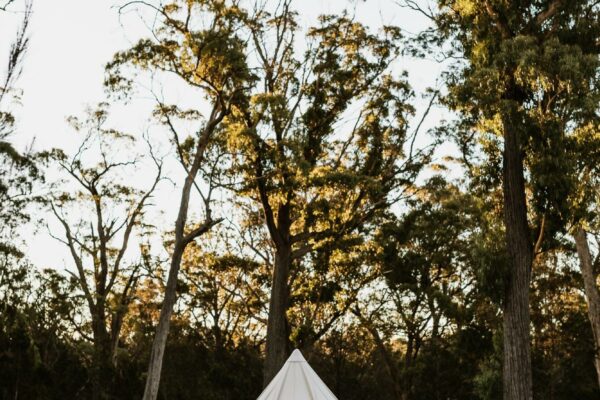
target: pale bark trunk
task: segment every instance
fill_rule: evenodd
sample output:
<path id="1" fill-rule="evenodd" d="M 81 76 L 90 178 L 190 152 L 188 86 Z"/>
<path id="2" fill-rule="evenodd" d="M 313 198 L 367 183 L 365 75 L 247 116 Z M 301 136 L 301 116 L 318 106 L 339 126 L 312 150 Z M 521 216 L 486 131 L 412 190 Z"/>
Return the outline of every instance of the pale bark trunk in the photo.
<path id="1" fill-rule="evenodd" d="M 402 391 L 402 400 L 409 400 L 411 396 L 413 390 L 412 385 L 413 381 L 412 376 L 413 373 L 412 368 L 414 361 L 416 357 L 415 343 L 415 339 L 413 335 L 409 333 L 407 339 L 406 352 L 404 356 L 404 379 Z"/>
<path id="2" fill-rule="evenodd" d="M 155 400 L 158 394 L 163 358 L 167 342 L 167 339 L 170 326 L 170 321 L 176 299 L 176 292 L 177 278 L 184 249 L 181 243 L 174 251 L 172 259 L 163 302 L 151 354 L 143 400 Z"/>
<path id="3" fill-rule="evenodd" d="M 289 343 L 286 312 L 287 311 L 289 294 L 288 281 L 291 264 L 291 246 L 281 246 L 276 252 L 270 301 L 267 328 L 266 353 L 264 372 L 264 385 L 266 386 L 273 378 L 286 361 L 289 351 Z"/>
<path id="4" fill-rule="evenodd" d="M 574 237 L 580 261 L 580 266 L 584 283 L 585 294 L 588 306 L 588 313 L 593 333 L 595 350 L 594 359 L 595 368 L 597 373 L 598 383 L 600 388 L 600 291 L 597 285 L 596 279 L 596 275 L 594 271 L 591 253 L 588 245 L 586 233 L 581 227 L 577 227 Z"/>
<path id="5" fill-rule="evenodd" d="M 505 291 L 503 327 L 503 392 L 505 400 L 529 400 L 533 399 L 530 347 L 530 324 L 529 293 L 533 252 L 527 218 L 527 210 L 524 179 L 523 152 L 520 142 L 517 104 L 509 104 L 503 115 L 504 135 L 503 175 L 504 207 L 504 215 L 507 239 L 508 261 L 508 274 Z"/>
<path id="6" fill-rule="evenodd" d="M 207 210 L 206 220 L 201 227 L 187 234 L 185 233 L 191 190 L 204 157 L 204 153 L 214 130 L 217 125 L 226 114 L 217 103 L 213 108 L 210 119 L 198 142 L 193 162 L 189 168 L 183 187 L 177 219 L 175 225 L 175 238 L 174 245 L 164 298 L 154 339 L 151 352 L 143 400 L 156 400 L 159 388 L 162 366 L 170 325 L 170 320 L 177 297 L 176 290 L 179 270 L 184 252 L 188 243 L 210 229 L 214 224 L 210 217 L 208 204 L 206 204 Z"/>
<path id="7" fill-rule="evenodd" d="M 176 223 L 176 238 L 168 276 L 164 300 L 162 305 L 157 328 L 151 352 L 145 389 L 143 400 L 155 400 L 158 394 L 163 358 L 166 346 L 172 312 L 177 297 L 176 290 L 179 271 L 183 254 L 185 250 L 186 246 L 184 231 L 187 218 L 190 194 L 193 182 L 197 170 L 195 167 L 187 177 L 182 191 L 182 195 L 178 217 Z"/>

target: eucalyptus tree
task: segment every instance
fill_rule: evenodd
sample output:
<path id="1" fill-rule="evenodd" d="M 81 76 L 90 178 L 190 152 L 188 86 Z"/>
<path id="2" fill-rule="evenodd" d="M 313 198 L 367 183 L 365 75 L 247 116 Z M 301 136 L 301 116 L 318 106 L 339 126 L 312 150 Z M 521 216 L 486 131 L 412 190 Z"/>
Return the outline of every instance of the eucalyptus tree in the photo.
<path id="1" fill-rule="evenodd" d="M 572 234 L 578 255 L 584 290 L 588 306 L 588 316 L 591 324 L 595 347 L 595 367 L 600 389 L 600 290 L 597 279 L 600 263 L 600 255 L 594 256 L 589 241 L 589 237 L 595 237 L 598 245 L 599 219 L 598 207 L 600 199 L 600 121 L 596 118 L 578 127 L 572 134 L 568 156 L 577 160 L 576 168 L 572 173 L 572 178 L 576 183 L 575 194 L 571 196 L 572 212 Z"/>
<path id="2" fill-rule="evenodd" d="M 122 327 L 130 304 L 135 296 L 136 288 L 142 269 L 142 262 L 131 261 L 127 252 L 133 235 L 143 236 L 147 231 L 144 215 L 155 190 L 161 179 L 162 161 L 155 156 L 150 148 L 150 159 L 156 168 L 156 173 L 146 189 L 139 189 L 126 182 L 126 177 L 131 176 L 142 160 L 130 149 L 138 144 L 134 137 L 118 131 L 107 126 L 108 110 L 103 103 L 98 108 L 91 110 L 83 121 L 76 118 L 69 119 L 77 133 L 82 135 L 78 149 L 71 157 L 59 150 L 52 151 L 49 155 L 66 179 L 51 197 L 50 206 L 63 231 L 60 235 L 49 230 L 51 235 L 66 246 L 71 256 L 75 271 L 72 276 L 82 294 L 91 319 L 91 327 L 81 326 L 73 320 L 78 333 L 84 338 L 89 338 L 93 345 L 93 392 L 95 399 L 110 396 L 111 366 L 116 366 Z"/>
<path id="3" fill-rule="evenodd" d="M 215 160 L 209 160 L 214 141 L 222 134 L 221 124 L 235 110 L 247 107 L 246 86 L 254 79 L 247 64 L 245 42 L 241 36 L 240 28 L 244 13 L 235 1 L 207 0 L 186 1 L 175 0 L 157 5 L 142 1 L 129 1 L 120 10 L 138 6 L 155 15 L 149 37 L 141 39 L 129 49 L 116 54 L 107 67 L 106 85 L 115 92 L 130 89 L 140 72 L 146 71 L 155 76 L 170 75 L 194 90 L 196 109 L 187 109 L 159 100 L 154 114 L 171 135 L 176 154 L 185 174 L 182 180 L 181 195 L 175 226 L 170 265 L 164 298 L 149 363 L 144 399 L 157 399 L 163 358 L 173 307 L 177 298 L 177 280 L 184 252 L 189 244 L 207 232 L 222 219 L 212 217 L 211 207 L 212 195 L 216 181 L 213 173 Z M 196 201 L 192 194 L 198 197 L 203 207 L 203 219 L 191 224 L 188 216 L 191 205 L 195 205 Z M 196 123 L 194 129 L 182 122 Z"/>
<path id="4" fill-rule="evenodd" d="M 504 220 L 508 260 L 504 297 L 503 361 L 504 399 L 532 399 L 532 387 L 530 343 L 529 291 L 533 258 L 548 245 L 556 232 L 564 229 L 569 214 L 568 205 L 573 183 L 564 172 L 572 169 L 574 160 L 564 156 L 566 135 L 578 122 L 595 113 L 597 106 L 596 96 L 590 96 L 596 84 L 598 65 L 598 6 L 592 1 L 565 2 L 560 0 L 508 2 L 487 1 L 438 1 L 432 11 L 411 1 L 407 3 L 431 18 L 435 24 L 433 35 L 422 35 L 423 39 L 439 43 L 448 40 L 444 55 L 457 59 L 448 75 L 448 95 L 445 102 L 461 116 L 454 134 L 463 147 L 473 154 L 473 144 L 485 141 L 490 145 L 479 147 L 491 170 L 500 171 L 502 178 Z M 532 194 L 528 204 L 527 193 Z"/>
<path id="5" fill-rule="evenodd" d="M 600 288 L 598 287 L 597 278 L 600 267 L 600 256 L 598 255 L 594 258 L 588 242 L 588 234 L 583 226 L 578 225 L 575 229 L 574 237 L 576 245 L 577 252 L 580 262 L 581 273 L 583 278 L 584 288 L 588 306 L 588 315 L 592 329 L 595 350 L 594 355 L 594 364 L 598 380 L 599 388 L 600 386 Z"/>
<path id="6" fill-rule="evenodd" d="M 264 382 L 269 382 L 283 364 L 290 350 L 290 323 L 287 314 L 290 307 L 292 283 L 303 268 L 309 268 L 318 276 L 325 277 L 334 263 L 334 253 L 348 251 L 359 243 L 383 212 L 402 197 L 405 188 L 410 185 L 429 155 L 428 150 L 413 150 L 408 144 L 407 124 L 414 110 L 409 103 L 412 92 L 402 73 L 393 73 L 392 66 L 400 52 L 400 28 L 385 26 L 376 34 L 344 14 L 319 17 L 319 24 L 302 33 L 290 0 L 278 2 L 272 9 L 257 9 L 246 22 L 251 35 L 249 50 L 258 80 L 252 88 L 248 105 L 233 112 L 226 118 L 227 146 L 231 154 L 229 172 L 235 181 L 230 187 L 250 211 L 248 217 L 253 218 L 259 210 L 274 255 L 267 328 Z"/>
<path id="7" fill-rule="evenodd" d="M 0 77 L 0 252 L 4 254 L 20 256 L 21 254 L 14 242 L 14 229 L 29 219 L 26 207 L 32 199 L 33 182 L 40 178 L 40 173 L 34 161 L 32 154 L 25 154 L 17 150 L 11 140 L 16 131 L 14 111 L 12 107 L 19 102 L 21 92 L 16 85 L 23 70 L 23 62 L 29 46 L 29 29 L 32 12 L 31 2 L 25 2 L 23 16 L 14 39 L 11 43 L 5 65 L 4 75 Z M 0 9 L 0 22 L 10 16 L 3 12 L 14 1 L 8 1 Z"/>

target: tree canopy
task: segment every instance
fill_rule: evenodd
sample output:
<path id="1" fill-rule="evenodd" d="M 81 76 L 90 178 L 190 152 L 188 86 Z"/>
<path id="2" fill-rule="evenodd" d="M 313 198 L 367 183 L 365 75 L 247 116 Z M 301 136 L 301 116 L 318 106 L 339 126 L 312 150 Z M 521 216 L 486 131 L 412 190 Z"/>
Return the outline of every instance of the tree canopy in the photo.
<path id="1" fill-rule="evenodd" d="M 66 119 L 70 146 L 23 146 L 20 127 L 28 103 L 20 88 L 36 21 L 35 4 L 13 0 L 0 4 L 0 18 L 17 20 L 0 82 L 0 399 L 255 399 L 297 347 L 339 399 L 471 399 L 476 400 L 597 399 L 600 392 L 600 220 L 598 215 L 600 171 L 600 7 L 595 1 L 391 1 L 392 10 L 425 22 L 418 32 L 384 18 L 380 24 L 358 13 L 355 3 L 337 4 L 329 14 L 312 16 L 295 1 L 208 0 L 128 1 L 111 9 L 132 40 L 105 61 L 104 99 Z M 32 262 L 39 235 L 53 239 L 52 253 L 65 254 L 63 264 Z M 440 63 L 435 87 L 423 87 L 413 66 L 425 62 Z"/>

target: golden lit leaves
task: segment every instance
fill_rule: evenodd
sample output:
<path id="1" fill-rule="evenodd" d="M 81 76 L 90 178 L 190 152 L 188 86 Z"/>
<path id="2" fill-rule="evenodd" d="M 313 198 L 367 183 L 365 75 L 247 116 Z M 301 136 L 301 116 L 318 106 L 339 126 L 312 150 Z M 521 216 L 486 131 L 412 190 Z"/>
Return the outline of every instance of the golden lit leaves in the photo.
<path id="1" fill-rule="evenodd" d="M 242 87 L 253 79 L 252 75 L 247 64 L 244 43 L 239 36 L 240 26 L 246 15 L 235 5 L 229 5 L 223 1 L 175 1 L 162 7 L 158 15 L 160 21 L 153 33 L 152 38 L 142 39 L 130 49 L 116 54 L 113 59 L 107 66 L 106 86 L 114 92 L 127 95 L 134 83 L 127 65 L 154 73 L 161 72 L 174 73 L 191 85 L 200 88 L 205 96 L 214 99 L 227 97 L 233 105 L 244 101 Z"/>
<path id="2" fill-rule="evenodd" d="M 464 17 L 469 17 L 474 15 L 476 11 L 477 6 L 475 1 L 471 0 L 457 0 L 453 2 L 452 9 Z"/>

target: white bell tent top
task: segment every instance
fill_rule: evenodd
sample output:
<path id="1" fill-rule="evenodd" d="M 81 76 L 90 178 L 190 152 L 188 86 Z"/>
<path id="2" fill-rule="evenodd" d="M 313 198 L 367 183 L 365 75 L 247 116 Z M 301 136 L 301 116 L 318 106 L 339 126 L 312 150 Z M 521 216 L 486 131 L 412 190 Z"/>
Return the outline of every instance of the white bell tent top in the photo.
<path id="1" fill-rule="evenodd" d="M 295 349 L 282 368 L 265 389 L 257 400 L 337 400 L 336 396 L 331 392 L 304 358 L 299 350 Z"/>

